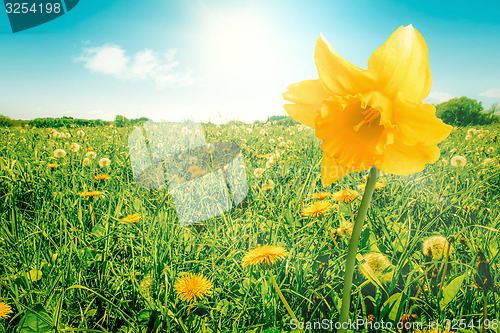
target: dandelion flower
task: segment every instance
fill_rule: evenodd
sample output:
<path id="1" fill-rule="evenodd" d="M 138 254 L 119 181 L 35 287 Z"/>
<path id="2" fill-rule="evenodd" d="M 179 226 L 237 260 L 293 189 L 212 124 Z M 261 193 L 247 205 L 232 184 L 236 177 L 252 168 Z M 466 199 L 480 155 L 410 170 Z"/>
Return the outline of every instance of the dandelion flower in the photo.
<path id="1" fill-rule="evenodd" d="M 128 215 L 120 221 L 125 222 L 135 223 L 139 221 L 141 216 L 139 213 L 134 213 L 136 214 Z"/>
<path id="2" fill-rule="evenodd" d="M 483 162 L 482 164 L 486 166 L 489 166 L 494 164 L 494 159 L 490 158 L 486 158 Z"/>
<path id="3" fill-rule="evenodd" d="M 288 253 L 285 248 L 281 247 L 273 246 L 269 245 L 265 245 L 251 250 L 244 256 L 243 261 L 243 266 L 252 266 L 260 264 L 274 265 L 278 261 L 282 260 L 288 256 Z"/>
<path id="4" fill-rule="evenodd" d="M 86 166 L 90 165 L 90 161 L 91 162 L 89 158 L 84 158 L 82 164 L 84 166 Z"/>
<path id="5" fill-rule="evenodd" d="M 212 284 L 207 278 L 200 274 L 198 275 L 190 273 L 186 273 L 180 277 L 178 281 L 175 283 L 174 288 L 180 298 L 184 301 L 195 302 L 199 299 L 201 300 L 204 296 L 209 296 L 212 292 Z"/>
<path id="6" fill-rule="evenodd" d="M 82 130 L 78 130 L 77 132 L 77 136 L 83 137 L 85 134 L 86 133 Z"/>
<path id="7" fill-rule="evenodd" d="M 13 313 L 11 307 L 7 304 L 3 302 L 0 302 L 0 319 L 7 319 L 9 318 L 9 314 L 11 314 Z"/>
<path id="8" fill-rule="evenodd" d="M 440 260 L 443 258 L 444 252 L 446 247 L 449 246 L 448 242 L 446 238 L 442 236 L 433 236 L 424 241 L 423 246 L 423 252 L 426 257 L 431 258 L 434 260 Z"/>
<path id="9" fill-rule="evenodd" d="M 86 157 L 90 159 L 95 159 L 96 157 L 96 153 L 92 151 L 88 151 L 85 156 Z"/>
<path id="10" fill-rule="evenodd" d="M 470 135 L 477 134 L 478 131 L 476 129 L 472 128 L 470 128 L 469 130 L 468 128 L 467 134 Z"/>
<path id="11" fill-rule="evenodd" d="M 360 196 L 360 195 L 357 191 L 349 189 L 345 189 L 347 190 L 342 190 L 333 194 L 332 197 L 333 200 L 342 202 L 347 203 L 348 203 L 354 200 Z"/>
<path id="12" fill-rule="evenodd" d="M 99 195 L 100 195 L 104 194 L 100 191 L 85 191 L 87 192 L 82 192 L 80 193 L 80 197 L 91 197 Z"/>
<path id="13" fill-rule="evenodd" d="M 80 147 L 81 146 L 76 143 L 72 143 L 70 147 L 70 149 L 74 152 L 78 152 L 80 148 Z"/>
<path id="14" fill-rule="evenodd" d="M 262 186 L 261 191 L 264 191 L 262 192 L 270 190 L 274 188 L 274 184 L 270 184 Z"/>
<path id="15" fill-rule="evenodd" d="M 457 167 L 462 167 L 466 165 L 466 158 L 462 156 L 457 155 L 452 158 L 450 162 L 452 166 Z"/>
<path id="16" fill-rule="evenodd" d="M 435 163 L 441 155 L 437 144 L 445 139 L 450 133 L 453 127 L 443 123 L 435 114 L 435 106 L 421 102 L 429 95 L 432 81 L 428 58 L 428 50 L 424 38 L 411 25 L 398 28 L 381 47 L 374 52 L 368 62 L 368 69 L 364 70 L 344 60 L 332 47 L 321 34 L 318 38 L 315 51 L 315 60 L 319 76 L 319 80 L 307 80 L 291 85 L 283 95 L 284 99 L 292 103 L 284 105 L 286 112 L 293 118 L 303 124 L 315 128 L 315 134 L 322 142 L 321 147 L 323 151 L 322 180 L 324 187 L 354 171 L 366 170 L 375 165 L 383 172 L 401 175 L 406 175 L 422 171 L 427 163 Z"/>
<path id="17" fill-rule="evenodd" d="M 56 149 L 54 152 L 54 156 L 58 158 L 62 158 L 65 157 L 66 153 L 63 149 Z"/>
<path id="18" fill-rule="evenodd" d="M 324 214 L 329 211 L 333 208 L 333 206 L 330 202 L 322 200 L 323 201 L 318 201 L 302 210 L 302 216 L 318 216 Z"/>
<path id="19" fill-rule="evenodd" d="M 111 177 L 109 175 L 103 174 L 98 174 L 94 176 L 94 179 L 97 180 L 107 180 Z"/>
<path id="20" fill-rule="evenodd" d="M 56 163 L 48 163 L 47 165 L 48 167 L 53 169 L 54 168 L 58 167 L 58 164 Z"/>
<path id="21" fill-rule="evenodd" d="M 110 166 L 111 162 L 111 160 L 107 158 L 101 158 L 98 162 L 98 163 L 101 168 L 108 167 Z"/>
<path id="22" fill-rule="evenodd" d="M 363 256 L 365 260 L 360 266 L 360 270 L 367 279 L 371 279 L 372 273 L 383 285 L 391 281 L 392 281 L 394 271 L 393 270 L 394 267 L 391 263 L 386 256 L 380 253 L 370 253 Z"/>
<path id="23" fill-rule="evenodd" d="M 256 168 L 254 171 L 254 176 L 258 178 L 262 177 L 263 174 L 265 170 L 262 168 Z"/>
<path id="24" fill-rule="evenodd" d="M 315 193 L 312 195 L 312 199 L 317 199 L 321 200 L 326 198 L 331 194 L 328 192 L 318 192 L 320 193 Z"/>
<path id="25" fill-rule="evenodd" d="M 473 137 L 470 135 L 466 135 L 465 138 L 465 140 L 469 140 Z"/>

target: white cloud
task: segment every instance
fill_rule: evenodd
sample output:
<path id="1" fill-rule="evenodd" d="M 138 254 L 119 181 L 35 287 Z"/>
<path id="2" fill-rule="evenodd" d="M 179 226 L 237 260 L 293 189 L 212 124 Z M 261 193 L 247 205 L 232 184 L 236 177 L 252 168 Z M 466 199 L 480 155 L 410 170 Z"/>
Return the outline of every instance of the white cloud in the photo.
<path id="1" fill-rule="evenodd" d="M 179 62 L 174 60 L 177 49 L 169 49 L 162 57 L 152 50 L 147 49 L 137 52 L 132 58 L 126 55 L 125 50 L 118 45 L 110 44 L 106 44 L 99 47 L 93 47 L 85 48 L 80 56 L 76 60 L 84 63 L 84 67 L 94 72 L 115 76 L 113 77 L 123 80 L 143 80 L 152 79 L 160 87 L 176 84 L 185 85 L 189 85 L 200 79 L 193 78 L 192 70 L 188 68 L 183 70 L 178 68 Z"/>
<path id="2" fill-rule="evenodd" d="M 493 98 L 500 98 L 500 89 L 491 89 L 484 92 L 480 93 L 479 92 L 479 96 Z"/>
<path id="3" fill-rule="evenodd" d="M 451 99 L 457 97 L 452 94 L 445 92 L 430 92 L 430 93 L 427 98 L 422 102 L 426 103 L 435 104 L 439 104 L 447 101 Z"/>

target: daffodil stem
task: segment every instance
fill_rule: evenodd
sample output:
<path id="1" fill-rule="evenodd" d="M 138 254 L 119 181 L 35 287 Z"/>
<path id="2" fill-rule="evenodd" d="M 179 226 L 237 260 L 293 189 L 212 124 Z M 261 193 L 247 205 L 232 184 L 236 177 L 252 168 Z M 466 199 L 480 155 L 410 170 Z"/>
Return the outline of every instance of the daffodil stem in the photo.
<path id="1" fill-rule="evenodd" d="M 362 228 L 378 177 L 379 171 L 377 167 L 373 166 L 370 171 L 365 190 L 355 222 L 349 244 L 347 257 L 346 261 L 344 282 L 342 303 L 339 321 L 341 323 L 340 328 L 337 332 L 340 333 L 345 333 L 347 329 L 348 325 L 342 323 L 348 322 L 349 316 L 352 282 L 357 251 Z"/>
<path id="2" fill-rule="evenodd" d="M 289 314 L 297 323 L 299 322 L 295 314 L 284 297 L 276 281 L 272 272 L 270 271 L 269 270 L 271 280 L 275 289 Z M 300 332 L 305 332 L 301 329 L 299 329 Z"/>

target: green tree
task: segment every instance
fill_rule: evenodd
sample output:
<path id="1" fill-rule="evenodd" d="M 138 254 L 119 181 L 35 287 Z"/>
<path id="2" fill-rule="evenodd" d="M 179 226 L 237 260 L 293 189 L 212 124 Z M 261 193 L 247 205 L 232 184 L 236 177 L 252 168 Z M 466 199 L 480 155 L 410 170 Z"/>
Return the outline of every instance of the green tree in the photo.
<path id="1" fill-rule="evenodd" d="M 446 102 L 436 105 L 436 115 L 444 121 L 447 124 L 455 126 L 484 125 L 492 123 L 496 119 L 492 113 L 485 113 L 481 102 L 465 97 L 454 98 Z"/>

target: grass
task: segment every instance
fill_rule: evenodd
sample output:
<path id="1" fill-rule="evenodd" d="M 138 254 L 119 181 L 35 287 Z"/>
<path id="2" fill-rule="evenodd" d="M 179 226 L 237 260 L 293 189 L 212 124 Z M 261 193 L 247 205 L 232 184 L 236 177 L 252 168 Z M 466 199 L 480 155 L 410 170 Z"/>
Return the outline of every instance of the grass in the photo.
<path id="1" fill-rule="evenodd" d="M 241 147 L 245 162 L 249 191 L 245 201 L 224 213 L 203 222 L 183 227 L 179 223 L 171 194 L 166 190 L 144 189 L 135 184 L 126 140 L 134 128 L 83 128 L 85 136 L 77 136 L 77 128 L 58 129 L 72 137 L 54 137 L 52 130 L 24 128 L 0 129 L 0 301 L 10 305 L 13 312 L 0 321 L 0 331 L 11 332 L 186 332 L 288 332 L 295 328 L 267 273 L 258 267 L 242 267 L 242 258 L 250 250 L 261 245 L 283 246 L 289 253 L 289 257 L 273 266 L 273 273 L 280 288 L 300 322 L 337 322 L 339 315 L 348 238 L 348 222 L 353 222 L 360 200 L 347 203 L 332 202 L 333 209 L 319 217 L 301 216 L 302 209 L 315 201 L 310 195 L 322 191 L 320 177 L 321 151 L 312 131 L 303 127 L 269 124 L 234 126 L 203 125 L 207 142 L 233 142 Z M 369 252 L 380 252 L 390 260 L 393 278 L 386 282 L 376 276 L 365 277 L 358 268 L 355 272 L 350 314 L 351 319 L 400 322 L 403 316 L 427 329 L 438 320 L 441 329 L 446 323 L 473 332 L 480 332 L 479 325 L 485 309 L 490 332 L 500 332 L 498 283 L 500 211 L 500 180 L 498 126 L 488 126 L 465 141 L 468 128 L 456 128 L 441 146 L 441 159 L 421 172 L 410 176 L 381 175 L 386 187 L 375 192 L 361 237 L 358 264 Z M 213 283 L 212 294 L 193 304 L 181 300 L 173 287 L 184 272 L 202 274 Z M 432 260 L 423 254 L 422 245 L 425 239 L 439 234 L 450 241 L 449 259 Z M 352 173 L 325 189 L 331 193 L 344 189 L 357 189 L 365 173 Z M 460 169 L 449 164 L 452 156 L 463 155 L 468 163 Z M 88 166 L 82 166 L 87 147 L 97 154 Z M 79 197 L 83 191 L 101 191 L 102 195 L 89 198 Z M 100 169 L 97 161 L 109 157 L 112 165 Z M 139 213 L 139 222 L 124 222 L 122 218 Z M 67 155 L 57 159 L 52 153 L 57 149 L 64 149 Z M 94 180 L 96 174 L 110 175 L 108 180 Z M 76 153 L 69 148 L 72 142 L 81 146 Z M 281 153 L 269 164 L 269 157 L 277 151 Z M 257 168 L 266 169 L 261 176 L 253 174 Z M 52 169 L 46 165 L 55 162 L 60 166 Z M 484 254 L 486 261 L 480 261 L 479 251 Z M 485 158 L 494 159 L 485 165 Z M 369 331 L 360 327 L 356 331 Z"/>

